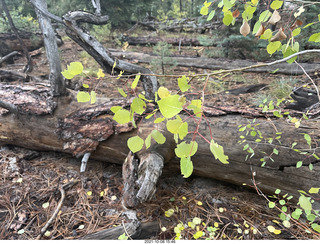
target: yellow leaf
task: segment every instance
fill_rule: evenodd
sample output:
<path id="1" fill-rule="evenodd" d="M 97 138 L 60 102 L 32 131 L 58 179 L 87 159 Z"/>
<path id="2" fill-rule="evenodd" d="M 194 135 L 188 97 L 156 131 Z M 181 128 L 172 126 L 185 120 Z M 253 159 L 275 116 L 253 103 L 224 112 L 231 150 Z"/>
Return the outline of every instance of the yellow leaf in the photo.
<path id="1" fill-rule="evenodd" d="M 299 121 L 299 118 L 298 120 L 295 116 L 294 118 L 292 118 L 290 122 L 293 123 L 295 123 Z"/>
<path id="2" fill-rule="evenodd" d="M 103 78 L 105 75 L 102 70 L 103 69 L 99 69 L 99 71 L 97 73 L 97 77 L 99 78 Z"/>
<path id="3" fill-rule="evenodd" d="M 255 5 L 260 1 L 258 0 L 251 0 L 252 4 Z"/>
<path id="4" fill-rule="evenodd" d="M 158 94 L 161 99 L 165 98 L 169 96 L 170 96 L 170 91 L 166 88 L 161 86 L 158 90 Z"/>
<path id="5" fill-rule="evenodd" d="M 92 194 L 92 191 L 88 191 L 87 194 L 89 196 L 93 195 Z"/>
<path id="6" fill-rule="evenodd" d="M 275 229 L 273 226 L 269 225 L 270 226 L 267 226 L 268 231 L 272 233 L 274 233 Z"/>
<path id="7" fill-rule="evenodd" d="M 273 233 L 277 235 L 281 233 L 281 230 L 275 229 Z"/>
<path id="8" fill-rule="evenodd" d="M 214 222 L 214 227 L 218 228 L 219 227 L 219 223 L 218 222 Z"/>
<path id="9" fill-rule="evenodd" d="M 197 205 L 202 206 L 203 205 L 201 201 L 199 201 L 198 200 Z"/>

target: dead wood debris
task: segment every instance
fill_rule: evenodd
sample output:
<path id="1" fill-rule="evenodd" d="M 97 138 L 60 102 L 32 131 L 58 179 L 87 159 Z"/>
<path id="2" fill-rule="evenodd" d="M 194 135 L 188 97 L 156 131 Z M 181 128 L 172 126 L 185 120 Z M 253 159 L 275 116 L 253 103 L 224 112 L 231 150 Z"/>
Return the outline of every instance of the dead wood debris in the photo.
<path id="1" fill-rule="evenodd" d="M 288 229 L 276 223 L 281 222 L 276 211 L 268 208 L 266 201 L 255 193 L 239 187 L 233 187 L 208 179 L 194 177 L 186 180 L 179 176 L 165 176 L 160 179 L 155 197 L 150 201 L 137 206 L 136 211 L 138 222 L 133 222 L 123 214 L 128 211 L 122 207 L 121 201 L 123 186 L 121 174 L 121 166 L 104 164 L 97 162 L 92 162 L 81 179 L 78 171 L 81 162 L 64 155 L 52 153 L 37 153 L 19 148 L 3 148 L 0 152 L 0 193 L 2 197 L 0 201 L 0 239 L 17 240 L 35 240 L 43 228 L 47 228 L 41 239 L 94 239 L 99 233 L 105 233 L 112 229 L 120 235 L 124 233 L 123 224 L 133 239 L 175 239 L 174 228 L 180 223 L 186 225 L 196 217 L 200 218 L 203 223 L 201 229 L 205 234 L 204 239 L 210 234 L 207 227 L 219 224 L 212 239 L 317 239 L 318 237 L 306 233 L 295 225 Z M 183 239 L 192 239 L 196 231 L 186 226 L 181 235 Z M 267 225 L 273 225 L 281 230 L 281 235 L 275 235 L 267 231 Z M 67 189 L 64 199 L 60 188 L 77 180 L 82 181 Z M 174 209 L 174 214 L 169 218 L 165 216 L 165 210 Z M 48 208 L 43 208 L 43 203 L 49 203 Z M 141 231 L 133 234 L 132 229 Z M 166 231 L 161 231 L 161 227 L 166 227 Z M 12 165 L 17 167 L 10 167 L 10 160 Z M 57 214 L 53 215 L 56 209 Z"/>

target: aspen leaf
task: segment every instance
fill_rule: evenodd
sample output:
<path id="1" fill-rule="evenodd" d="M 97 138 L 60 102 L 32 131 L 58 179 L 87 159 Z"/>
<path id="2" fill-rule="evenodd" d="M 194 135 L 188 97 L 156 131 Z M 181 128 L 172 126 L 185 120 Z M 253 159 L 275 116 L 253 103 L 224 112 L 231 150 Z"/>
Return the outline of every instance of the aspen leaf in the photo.
<path id="1" fill-rule="evenodd" d="M 113 117 L 114 120 L 120 124 L 125 124 L 129 122 L 130 122 L 131 118 L 131 115 L 129 111 L 121 108 L 121 109 L 118 110 Z"/>
<path id="2" fill-rule="evenodd" d="M 186 76 L 185 75 L 180 78 L 178 78 L 178 85 L 179 87 L 182 92 L 186 92 L 191 87 L 188 83 Z"/>
<path id="3" fill-rule="evenodd" d="M 89 88 L 89 85 L 87 84 L 83 84 L 84 89 L 85 88 Z"/>
<path id="4" fill-rule="evenodd" d="M 137 74 L 134 80 L 131 85 L 131 88 L 134 89 L 135 89 L 141 76 L 139 73 L 138 76 Z"/>
<path id="5" fill-rule="evenodd" d="M 120 93 L 122 97 L 126 98 L 127 96 L 127 95 L 122 88 L 117 88 L 119 93 Z"/>
<path id="6" fill-rule="evenodd" d="M 263 24 L 261 24 L 258 30 L 259 31 L 257 31 L 255 36 L 258 37 L 259 37 L 264 34 L 265 28 Z"/>
<path id="7" fill-rule="evenodd" d="M 270 226 L 267 226 L 268 231 L 272 233 L 276 230 L 275 229 L 273 226 L 269 225 Z"/>
<path id="8" fill-rule="evenodd" d="M 151 138 L 151 133 L 150 133 L 145 140 L 145 145 L 147 150 L 151 145 L 151 140 L 152 136 Z"/>
<path id="9" fill-rule="evenodd" d="M 283 31 L 283 30 L 281 27 L 278 32 L 277 32 L 275 36 L 273 36 L 270 40 L 271 42 L 280 41 L 286 39 L 287 37 Z"/>
<path id="10" fill-rule="evenodd" d="M 71 62 L 68 67 L 68 69 L 67 69 L 70 74 L 74 75 L 74 76 L 82 73 L 83 69 L 83 65 L 79 62 Z"/>
<path id="11" fill-rule="evenodd" d="M 193 170 L 193 164 L 191 160 L 191 157 L 189 156 L 187 157 L 181 158 L 180 160 L 180 164 L 181 174 L 182 174 L 184 178 L 188 178 L 192 174 Z"/>
<path id="12" fill-rule="evenodd" d="M 166 211 L 165 212 L 165 216 L 167 217 L 171 217 L 174 213 L 174 209 L 170 208 L 172 209 L 170 209 Z"/>
<path id="13" fill-rule="evenodd" d="M 309 193 L 312 194 L 317 194 L 318 193 L 320 188 L 316 188 L 312 187 L 311 189 L 310 187 Z"/>
<path id="14" fill-rule="evenodd" d="M 277 42 L 270 42 L 267 47 L 267 52 L 271 55 L 275 52 L 281 47 L 281 42 L 279 41 L 275 41 Z"/>
<path id="15" fill-rule="evenodd" d="M 165 143 L 166 139 L 162 133 L 157 130 L 153 130 L 151 133 L 151 135 L 155 141 L 159 144 L 161 144 Z"/>
<path id="16" fill-rule="evenodd" d="M 301 30 L 301 28 L 297 28 L 292 31 L 292 36 L 296 36 L 300 34 Z"/>
<path id="17" fill-rule="evenodd" d="M 262 12 L 259 17 L 259 21 L 262 22 L 266 22 L 269 17 L 273 15 L 272 14 L 269 10 L 266 10 Z"/>
<path id="18" fill-rule="evenodd" d="M 235 18 L 237 18 L 240 14 L 240 12 L 237 8 L 234 12 L 233 10 L 232 16 Z"/>
<path id="19" fill-rule="evenodd" d="M 217 144 L 217 143 L 214 142 L 214 140 L 211 140 L 210 147 L 210 149 L 215 158 L 216 159 L 217 159 L 224 164 L 229 164 L 228 159 L 228 155 L 227 157 L 224 153 L 224 150 L 222 146 Z"/>
<path id="20" fill-rule="evenodd" d="M 320 42 L 320 32 L 318 33 L 312 34 L 309 39 L 308 41 L 313 42 Z"/>
<path id="21" fill-rule="evenodd" d="M 250 32 L 250 27 L 247 21 L 243 21 L 243 23 L 241 27 L 240 28 L 240 34 L 244 36 L 247 36 Z"/>
<path id="22" fill-rule="evenodd" d="M 182 143 L 178 144 L 176 150 L 175 148 L 175 153 L 177 157 L 181 158 L 185 158 L 193 156 L 196 152 L 198 148 L 198 146 L 197 142 L 193 141 L 189 143 L 186 143 L 184 140 Z"/>
<path id="23" fill-rule="evenodd" d="M 215 15 L 215 10 L 212 10 L 208 16 L 207 21 L 208 21 L 212 20 Z"/>
<path id="24" fill-rule="evenodd" d="M 135 153 L 141 150 L 144 144 L 144 140 L 140 137 L 139 136 L 136 136 L 129 138 L 127 142 L 127 144 L 130 150 L 134 153 Z"/>
<path id="25" fill-rule="evenodd" d="M 96 100 L 96 92 L 95 91 L 91 91 L 90 94 L 90 101 L 91 99 L 90 103 L 92 104 L 95 104 Z"/>
<path id="26" fill-rule="evenodd" d="M 136 113 L 141 115 L 145 110 L 146 108 L 146 103 L 141 99 L 137 97 L 135 98 L 134 99 L 131 104 L 131 110 Z"/>
<path id="27" fill-rule="evenodd" d="M 90 100 L 90 94 L 88 92 L 80 91 L 77 93 L 77 100 L 80 104 L 80 102 L 86 103 L 84 102 L 89 102 Z"/>
<path id="28" fill-rule="evenodd" d="M 303 6 L 301 6 L 298 10 L 298 11 L 294 13 L 294 17 L 296 18 L 300 16 L 305 10 Z"/>
<path id="29" fill-rule="evenodd" d="M 97 77 L 99 78 L 103 78 L 105 75 L 102 70 L 102 69 L 99 68 L 98 72 L 97 73 Z"/>
<path id="30" fill-rule="evenodd" d="M 280 22 L 281 17 L 278 11 L 276 10 L 275 10 L 272 15 L 268 22 L 270 24 L 275 25 L 279 20 Z"/>
<path id="31" fill-rule="evenodd" d="M 223 23 L 227 26 L 228 26 L 232 23 L 233 19 L 232 13 L 230 11 L 226 11 L 224 14 Z"/>
<path id="32" fill-rule="evenodd" d="M 165 98 L 169 96 L 170 96 L 170 91 L 166 88 L 161 86 L 158 90 L 158 94 L 161 99 Z"/>
<path id="33" fill-rule="evenodd" d="M 265 30 L 264 33 L 259 37 L 262 39 L 270 39 L 272 36 L 272 31 L 269 29 Z"/>
<path id="34" fill-rule="evenodd" d="M 44 209 L 48 208 L 49 206 L 49 202 L 45 202 L 47 203 L 43 203 L 42 206 Z"/>
<path id="35" fill-rule="evenodd" d="M 270 7 L 275 10 L 281 8 L 281 7 L 283 3 L 284 2 L 279 0 L 275 0 L 271 3 Z"/>
<path id="36" fill-rule="evenodd" d="M 169 96 L 164 98 L 157 102 L 158 103 L 161 114 L 166 118 L 171 118 L 178 114 L 182 109 L 182 105 L 180 101 L 179 100 L 180 96 L 178 95 L 172 95 L 174 96 Z"/>

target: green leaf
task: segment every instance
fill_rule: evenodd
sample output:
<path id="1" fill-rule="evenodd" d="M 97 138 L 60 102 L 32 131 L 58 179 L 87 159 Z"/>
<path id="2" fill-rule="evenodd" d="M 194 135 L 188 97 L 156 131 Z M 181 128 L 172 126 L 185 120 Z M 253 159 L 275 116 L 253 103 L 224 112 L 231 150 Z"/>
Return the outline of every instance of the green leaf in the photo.
<path id="1" fill-rule="evenodd" d="M 158 144 L 162 144 L 165 143 L 166 139 L 162 133 L 157 130 L 153 130 L 151 133 L 151 134 L 154 139 Z"/>
<path id="2" fill-rule="evenodd" d="M 115 113 L 121 109 L 123 108 L 120 106 L 114 106 L 109 109 L 114 113 Z"/>
<path id="3" fill-rule="evenodd" d="M 278 50 L 281 46 L 281 42 L 280 41 L 276 41 L 274 42 L 270 42 L 267 47 L 267 52 L 271 55 Z"/>
<path id="4" fill-rule="evenodd" d="M 125 233 L 124 233 L 118 237 L 118 240 L 128 240 L 128 235 L 127 237 Z"/>
<path id="5" fill-rule="evenodd" d="M 84 89 L 85 88 L 89 88 L 89 85 L 87 84 L 83 84 Z"/>
<path id="6" fill-rule="evenodd" d="M 170 96 L 170 92 L 166 87 L 162 87 L 162 85 L 158 90 L 158 94 L 161 99 L 165 98 Z"/>
<path id="7" fill-rule="evenodd" d="M 223 23 L 227 26 L 228 26 L 232 23 L 233 19 L 233 15 L 232 15 L 231 11 L 226 11 L 224 14 Z"/>
<path id="8" fill-rule="evenodd" d="M 196 100 L 192 100 L 190 106 L 189 104 L 188 109 L 193 110 L 194 114 L 198 117 L 201 117 L 202 113 L 202 101 L 198 99 Z"/>
<path id="9" fill-rule="evenodd" d="M 68 70 L 64 70 L 64 71 L 60 73 L 67 79 L 71 79 L 74 78 L 75 75 L 71 74 Z"/>
<path id="10" fill-rule="evenodd" d="M 292 36 L 296 36 L 300 34 L 301 30 L 301 28 L 297 28 L 292 31 Z"/>
<path id="11" fill-rule="evenodd" d="M 261 25 L 261 22 L 259 21 L 258 20 L 255 24 L 253 29 L 252 34 L 256 34 L 258 31 Z"/>
<path id="12" fill-rule="evenodd" d="M 91 102 L 89 103 L 94 104 L 96 103 L 96 95 L 95 91 L 91 91 L 90 95 L 91 94 L 90 98 L 91 96 Z"/>
<path id="13" fill-rule="evenodd" d="M 178 114 L 182 109 L 182 105 L 180 101 L 179 100 L 179 95 L 172 95 L 174 96 L 169 96 L 164 98 L 157 102 L 158 103 L 161 114 L 166 118 L 171 118 Z"/>
<path id="14" fill-rule="evenodd" d="M 293 50 L 290 46 L 286 47 L 286 45 L 283 45 L 282 51 L 283 55 L 284 59 L 285 58 L 297 52 L 298 51 Z M 294 62 L 297 58 L 297 57 L 298 56 L 294 57 L 287 61 L 290 64 Z"/>
<path id="15" fill-rule="evenodd" d="M 307 197 L 303 195 L 300 195 L 298 204 L 302 207 L 301 208 L 305 210 L 306 211 L 311 211 L 312 209 L 312 205 L 310 201 L 310 197 Z"/>
<path id="16" fill-rule="evenodd" d="M 299 219 L 302 213 L 302 210 L 299 208 L 297 208 L 294 212 L 293 211 L 291 215 L 292 217 L 293 218 L 297 220 Z"/>
<path id="17" fill-rule="evenodd" d="M 314 33 L 316 34 L 311 35 L 308 41 L 313 42 L 320 42 L 320 32 L 318 33 Z"/>
<path id="18" fill-rule="evenodd" d="M 311 189 L 310 187 L 309 193 L 312 194 L 317 194 L 318 193 L 320 188 L 316 188 L 312 187 Z"/>
<path id="19" fill-rule="evenodd" d="M 195 225 L 197 225 L 201 224 L 201 219 L 197 217 L 194 217 L 192 221 Z"/>
<path id="20" fill-rule="evenodd" d="M 166 119 L 164 117 L 160 117 L 154 120 L 154 124 L 160 123 L 164 121 Z"/>
<path id="21" fill-rule="evenodd" d="M 178 132 L 180 140 L 183 140 L 184 138 L 188 133 L 188 124 L 189 123 L 186 122 L 182 123 L 182 124 L 179 129 L 179 132 Z"/>
<path id="22" fill-rule="evenodd" d="M 304 138 L 307 142 L 308 145 L 311 146 L 311 138 L 309 134 L 304 134 Z"/>
<path id="23" fill-rule="evenodd" d="M 311 224 L 312 229 L 318 232 L 319 234 L 320 232 L 320 225 L 316 223 L 312 223 L 314 224 Z"/>
<path id="24" fill-rule="evenodd" d="M 131 104 L 131 109 L 132 111 L 137 113 L 141 115 L 145 110 L 146 108 L 146 103 L 141 99 L 137 97 L 135 98 L 134 99 Z"/>
<path id="25" fill-rule="evenodd" d="M 124 109 L 119 109 L 115 114 L 113 117 L 114 120 L 120 124 L 127 124 L 131 119 L 131 115 L 129 111 Z"/>
<path id="26" fill-rule="evenodd" d="M 280 205 L 285 205 L 286 203 L 286 201 L 282 199 L 279 201 Z"/>
<path id="27" fill-rule="evenodd" d="M 270 201 L 268 204 L 269 208 L 271 209 L 275 207 L 275 203 Z"/>
<path id="28" fill-rule="evenodd" d="M 283 3 L 284 2 L 279 0 L 275 0 L 271 3 L 270 7 L 274 10 L 281 8 L 281 7 Z"/>
<path id="29" fill-rule="evenodd" d="M 193 170 L 193 164 L 191 160 L 191 159 L 190 155 L 189 157 L 184 157 L 180 159 L 180 164 L 181 174 L 182 174 L 184 178 L 188 178 L 192 174 Z"/>
<path id="30" fill-rule="evenodd" d="M 190 144 L 183 141 L 182 143 L 178 144 L 176 150 L 175 148 L 175 153 L 177 157 L 181 158 L 185 158 L 193 156 L 196 152 L 198 148 L 198 145 L 196 141 L 192 141 Z"/>
<path id="31" fill-rule="evenodd" d="M 275 148 L 274 147 L 273 152 L 274 154 L 278 155 L 279 151 Z"/>
<path id="32" fill-rule="evenodd" d="M 265 30 L 265 31 L 260 37 L 260 39 L 270 39 L 272 37 L 272 33 L 271 29 L 269 29 Z"/>
<path id="33" fill-rule="evenodd" d="M 145 145 L 147 150 L 151 145 L 151 140 L 152 136 L 151 138 L 151 133 L 150 133 L 145 140 Z"/>
<path id="34" fill-rule="evenodd" d="M 205 16 L 208 15 L 209 9 L 208 7 L 204 6 L 203 6 L 200 11 L 200 14 Z"/>
<path id="35" fill-rule="evenodd" d="M 79 62 L 71 62 L 67 69 L 70 74 L 74 75 L 74 76 L 82 73 L 83 69 L 83 65 Z"/>
<path id="36" fill-rule="evenodd" d="M 223 147 L 214 142 L 214 141 L 212 138 L 210 145 L 210 149 L 215 158 L 216 159 L 217 159 L 224 164 L 229 164 L 228 159 L 228 155 L 227 157 L 224 153 L 224 151 Z"/>
<path id="37" fill-rule="evenodd" d="M 131 89 L 135 89 L 141 76 L 139 73 L 138 75 L 136 75 L 134 80 L 131 85 Z"/>
<path id="38" fill-rule="evenodd" d="M 127 95 L 122 88 L 117 88 L 119 93 L 120 93 L 122 97 L 126 98 L 127 96 Z"/>
<path id="39" fill-rule="evenodd" d="M 276 189 L 275 192 L 275 194 L 280 194 L 281 190 L 280 189 Z"/>
<path id="40" fill-rule="evenodd" d="M 212 20 L 215 15 L 215 10 L 212 10 L 208 16 L 207 21 L 208 21 Z"/>
<path id="41" fill-rule="evenodd" d="M 302 161 L 298 161 L 296 165 L 296 168 L 300 168 L 302 166 L 303 162 Z"/>
<path id="42" fill-rule="evenodd" d="M 203 236 L 204 233 L 201 231 L 197 231 L 193 236 L 193 238 L 197 240 L 198 239 Z"/>
<path id="43" fill-rule="evenodd" d="M 266 10 L 262 12 L 259 17 L 259 21 L 261 22 L 265 22 L 267 21 L 269 17 L 273 16 L 272 15 L 271 11 L 267 10 Z"/>
<path id="44" fill-rule="evenodd" d="M 130 150 L 134 153 L 138 152 L 139 151 L 143 148 L 144 142 L 144 141 L 141 137 L 137 136 L 136 136 L 129 138 L 127 142 L 127 144 Z"/>
<path id="45" fill-rule="evenodd" d="M 188 83 L 187 79 L 185 75 L 184 75 L 180 78 L 178 78 L 178 85 L 181 91 L 184 92 L 185 92 L 191 87 Z"/>
<path id="46" fill-rule="evenodd" d="M 84 102 L 89 102 L 90 100 L 90 94 L 88 92 L 80 91 L 77 93 L 77 100 L 80 104 L 80 102 L 86 103 Z"/>

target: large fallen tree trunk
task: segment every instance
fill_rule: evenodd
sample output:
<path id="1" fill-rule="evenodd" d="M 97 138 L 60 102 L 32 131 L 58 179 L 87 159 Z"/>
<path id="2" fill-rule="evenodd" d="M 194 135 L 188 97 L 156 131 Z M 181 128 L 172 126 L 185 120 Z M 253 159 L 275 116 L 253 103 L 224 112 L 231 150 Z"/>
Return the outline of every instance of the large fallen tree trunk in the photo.
<path id="1" fill-rule="evenodd" d="M 44 87 L 33 88 L 27 87 L 22 88 L 7 85 L 1 87 L 0 100 L 15 105 L 10 114 L 5 109 L 0 117 L 0 145 L 11 144 L 37 150 L 46 150 L 72 153 L 77 157 L 91 151 L 91 158 L 111 163 L 123 164 L 124 160 L 125 187 L 124 200 L 126 206 L 133 207 L 140 202 L 150 198 L 156 187 L 157 178 L 161 173 L 163 163 L 165 170 L 179 173 L 180 161 L 175 155 L 175 144 L 173 138 L 164 128 L 160 129 L 168 139 L 164 145 L 154 144 L 150 149 L 128 156 L 127 139 L 137 134 L 144 138 L 153 130 L 153 121 L 146 121 L 137 119 L 138 129 L 134 129 L 132 125 L 121 126 L 112 120 L 111 106 L 129 106 L 124 100 L 106 101 L 98 98 L 99 104 L 85 107 L 77 102 L 74 94 L 70 91 L 68 96 L 57 98 L 49 97 L 49 89 Z M 210 127 L 204 122 L 200 125 L 199 132 L 210 141 L 211 130 L 215 141 L 224 147 L 224 152 L 228 155 L 230 164 L 225 165 L 214 158 L 207 143 L 199 137 L 198 144 L 198 151 L 192 158 L 194 165 L 194 174 L 212 178 L 240 185 L 244 184 L 253 185 L 253 178 L 260 189 L 267 193 L 273 193 L 276 188 L 295 196 L 299 195 L 298 189 L 307 191 L 312 187 L 320 187 L 320 167 L 316 158 L 292 150 L 292 143 L 297 142 L 296 149 L 306 152 L 314 153 L 319 155 L 320 149 L 314 145 L 312 151 L 304 138 L 305 133 L 311 135 L 313 144 L 318 142 L 320 133 L 319 119 L 312 119 L 304 121 L 298 129 L 292 124 L 283 119 L 265 119 L 262 113 L 258 110 L 246 110 L 224 107 L 219 108 L 211 106 L 204 108 Z M 246 161 L 248 152 L 238 143 L 240 134 L 238 125 L 248 125 L 254 118 L 258 129 L 266 141 L 257 142 L 254 137 L 248 139 L 248 143 L 254 150 L 255 155 Z M 277 131 L 284 132 L 278 142 L 268 143 L 269 138 L 274 138 L 278 136 Z M 265 166 L 261 168 L 261 160 L 264 156 L 267 162 Z M 297 169 L 296 165 L 298 161 L 303 161 L 303 166 Z M 195 130 L 195 126 L 189 125 L 189 131 Z M 313 171 L 309 169 L 309 163 L 313 164 Z M 275 155 L 274 148 L 280 153 Z M 183 120 L 187 115 L 181 114 Z M 147 190 L 144 194 L 141 189 Z M 268 160 L 269 155 L 273 160 Z"/>
<path id="2" fill-rule="evenodd" d="M 165 42 L 172 45 L 179 46 L 202 46 L 199 40 L 195 38 L 172 38 L 152 37 L 140 37 L 124 36 L 122 39 L 122 41 L 124 41 L 128 42 L 129 45 L 155 45 L 159 43 L 160 42 Z"/>
<path id="3" fill-rule="evenodd" d="M 192 57 L 173 57 L 172 55 L 171 60 L 174 60 L 177 66 L 197 68 L 208 69 L 213 70 L 226 69 L 230 69 L 228 70 L 244 67 L 252 66 L 258 63 L 253 61 L 247 60 L 238 60 L 218 59 L 214 58 Z M 267 66 L 256 68 L 248 69 L 244 71 L 251 72 L 271 72 L 277 69 L 277 73 L 293 75 L 300 75 L 304 74 L 303 70 L 295 64 L 281 63 L 273 66 Z M 152 60 L 161 58 L 160 56 L 141 53 L 135 52 L 124 52 L 116 50 L 111 50 L 111 54 L 116 57 L 123 59 L 138 61 L 138 63 L 151 63 Z M 301 63 L 301 64 L 307 73 L 312 73 L 319 70 L 319 64 L 305 63 Z M 172 62 L 167 64 L 172 66 Z"/>

